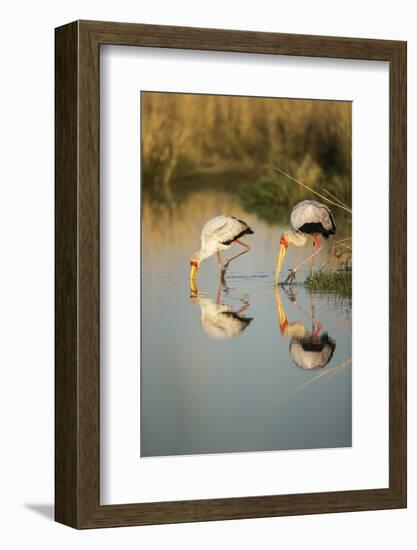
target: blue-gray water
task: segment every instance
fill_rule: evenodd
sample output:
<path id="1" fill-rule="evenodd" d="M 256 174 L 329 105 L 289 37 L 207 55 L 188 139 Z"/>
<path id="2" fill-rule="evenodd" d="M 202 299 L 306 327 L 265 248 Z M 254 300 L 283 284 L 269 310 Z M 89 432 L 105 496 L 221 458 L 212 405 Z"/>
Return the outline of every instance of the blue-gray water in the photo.
<path id="1" fill-rule="evenodd" d="M 145 212 L 142 233 L 141 424 L 141 457 L 204 453 L 240 452 L 351 446 L 351 311 L 349 302 L 330 295 L 311 295 L 301 286 L 274 289 L 273 276 L 281 227 L 272 227 L 241 211 L 231 198 L 216 195 L 212 201 L 194 195 L 179 211 L 165 219 Z M 196 287 L 190 289 L 188 279 L 188 256 L 199 248 L 199 234 L 201 227 L 208 218 L 220 213 L 229 213 L 244 218 L 256 232 L 244 240 L 252 245 L 252 251 L 232 262 L 224 286 L 219 281 L 216 259 L 211 257 L 202 264 Z M 287 253 L 284 270 L 312 252 L 307 248 Z M 224 259 L 237 252 L 232 248 L 223 253 Z M 324 348 L 321 365 L 316 346 Z M 306 271 L 298 273 L 299 281 L 304 278 Z M 322 262 L 328 259 L 324 250 Z"/>

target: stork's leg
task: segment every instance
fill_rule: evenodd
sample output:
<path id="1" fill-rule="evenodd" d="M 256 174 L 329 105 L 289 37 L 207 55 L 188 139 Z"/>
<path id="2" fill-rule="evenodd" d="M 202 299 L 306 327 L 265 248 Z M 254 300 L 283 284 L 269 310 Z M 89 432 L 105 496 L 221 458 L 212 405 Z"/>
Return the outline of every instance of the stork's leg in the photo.
<path id="1" fill-rule="evenodd" d="M 320 322 L 315 319 L 315 307 L 316 306 L 312 305 L 312 319 L 313 329 L 312 336 L 313 338 L 317 338 L 319 335 L 322 329 L 322 326 Z"/>
<path id="2" fill-rule="evenodd" d="M 228 267 L 231 261 L 246 253 L 250 251 L 250 246 L 243 242 L 239 240 L 235 240 L 234 242 L 240 244 L 243 248 L 244 246 L 245 250 L 236 255 L 232 257 L 227 260 L 226 261 L 223 266 L 224 274 L 225 274 Z"/>
<path id="3" fill-rule="evenodd" d="M 315 250 L 315 243 L 313 239 L 313 253 L 311 261 L 311 277 L 314 273 L 315 267 L 315 262 L 316 258 L 314 254 Z"/>
<path id="4" fill-rule="evenodd" d="M 311 295 L 311 309 L 312 329 L 312 336 L 313 338 L 317 338 L 322 329 L 322 326 L 320 322 L 315 318 L 315 306 L 313 303 L 313 299 Z"/>
<path id="5" fill-rule="evenodd" d="M 216 304 L 218 305 L 220 304 L 221 296 L 221 292 L 222 288 L 221 284 L 220 284 L 217 289 L 216 298 Z"/>
<path id="6" fill-rule="evenodd" d="M 294 268 L 290 270 L 290 273 L 285 281 L 285 283 L 290 282 L 295 278 L 295 274 L 299 269 L 302 266 L 311 259 L 319 254 L 323 248 L 322 244 L 316 235 L 312 235 L 313 242 L 315 243 L 315 246 L 317 246 L 317 250 L 297 266 Z"/>
<path id="7" fill-rule="evenodd" d="M 250 304 L 246 299 L 243 303 L 242 307 L 238 310 L 236 312 L 237 315 L 241 315 L 242 314 L 249 308 Z"/>
<path id="8" fill-rule="evenodd" d="M 296 299 L 295 295 L 294 297 L 291 301 L 292 305 L 300 312 L 307 318 L 305 319 L 311 320 L 313 325 L 313 331 L 315 326 L 320 327 L 320 331 L 322 327 L 319 321 L 316 320 L 315 315 L 315 307 L 313 303 L 311 301 L 311 314 L 307 313 L 307 311 L 301 306 L 300 306 L 296 300 Z"/>
<path id="9" fill-rule="evenodd" d="M 223 281 L 224 278 L 225 270 L 223 270 L 223 268 L 220 253 L 218 250 L 216 254 L 217 258 L 218 266 L 219 266 L 220 276 Z"/>
<path id="10" fill-rule="evenodd" d="M 225 279 L 223 278 L 222 277 L 218 285 L 216 293 L 216 303 L 217 305 L 221 304 L 222 296 L 222 292 L 224 292 L 226 293 L 230 290 L 226 283 Z"/>
<path id="11" fill-rule="evenodd" d="M 311 298 L 311 314 L 307 313 L 307 312 L 303 307 L 299 305 L 294 294 L 294 298 L 290 300 L 293 306 L 300 312 L 309 320 L 311 320 L 312 324 L 312 336 L 317 337 L 322 329 L 323 328 L 321 324 L 315 317 L 315 307 Z"/>

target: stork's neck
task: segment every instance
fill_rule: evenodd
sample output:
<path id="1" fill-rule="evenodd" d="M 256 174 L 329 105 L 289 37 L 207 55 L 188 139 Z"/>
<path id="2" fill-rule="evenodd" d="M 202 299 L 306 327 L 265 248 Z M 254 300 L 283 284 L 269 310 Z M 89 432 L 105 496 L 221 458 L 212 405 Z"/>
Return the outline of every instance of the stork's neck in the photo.
<path id="1" fill-rule="evenodd" d="M 306 245 L 309 239 L 309 235 L 291 230 L 290 231 L 286 231 L 284 234 L 287 241 L 290 245 L 292 245 L 296 247 L 302 247 Z"/>
<path id="2" fill-rule="evenodd" d="M 203 248 L 193 254 L 191 258 L 191 260 L 199 262 L 199 263 L 209 257 L 213 255 L 214 252 L 210 250 L 204 249 Z"/>

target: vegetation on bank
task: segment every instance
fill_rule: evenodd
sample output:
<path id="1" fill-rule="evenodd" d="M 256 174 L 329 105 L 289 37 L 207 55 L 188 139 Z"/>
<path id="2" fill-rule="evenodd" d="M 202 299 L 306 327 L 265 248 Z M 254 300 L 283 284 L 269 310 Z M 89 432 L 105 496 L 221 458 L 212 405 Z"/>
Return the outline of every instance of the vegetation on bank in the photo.
<path id="1" fill-rule="evenodd" d="M 297 186 L 287 177 L 282 174 L 275 172 L 269 176 L 265 176 L 254 182 L 243 184 L 239 191 L 239 195 L 242 205 L 246 211 L 254 213 L 261 219 L 269 223 L 275 223 L 283 218 L 284 213 L 288 219 L 288 207 L 293 205 L 300 201 L 316 197 L 301 186 Z M 327 194 L 329 198 L 333 195 L 340 197 L 341 202 L 351 204 L 351 187 L 350 178 L 335 175 L 329 180 L 322 182 L 321 177 L 317 178 L 317 171 L 313 169 L 310 171 L 306 170 L 306 176 L 301 178 L 304 181 L 308 181 L 312 191 L 323 192 Z M 296 172 L 299 176 L 300 170 Z"/>
<path id="2" fill-rule="evenodd" d="M 352 293 L 352 273 L 350 269 L 342 268 L 335 271 L 328 271 L 322 270 L 307 277 L 305 281 L 305 286 L 312 292 L 335 293 L 344 297 L 351 297 Z"/>
<path id="3" fill-rule="evenodd" d="M 141 93 L 141 108 L 142 188 L 144 193 L 168 203 L 174 199 L 179 183 L 186 178 L 206 173 L 233 173 L 241 175 L 240 197 L 244 206 L 267 220 L 273 219 L 275 209 L 309 197 L 306 191 L 293 185 L 277 174 L 271 165 L 271 161 L 314 188 L 324 185 L 350 205 L 351 149 L 351 104 L 347 102 L 262 98 L 147 92 Z M 228 183 L 224 182 L 224 190 L 229 190 Z M 274 201 L 273 209 L 268 208 L 272 204 L 271 195 Z M 232 191 L 240 191 L 235 185 Z"/>

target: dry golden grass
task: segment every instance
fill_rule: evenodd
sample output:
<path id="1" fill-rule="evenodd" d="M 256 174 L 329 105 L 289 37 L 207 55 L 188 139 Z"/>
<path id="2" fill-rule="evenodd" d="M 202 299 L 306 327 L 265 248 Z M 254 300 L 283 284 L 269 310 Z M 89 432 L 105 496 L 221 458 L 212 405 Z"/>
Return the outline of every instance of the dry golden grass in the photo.
<path id="1" fill-rule="evenodd" d="M 271 161 L 313 186 L 323 175 L 334 174 L 350 175 L 351 151 L 351 102 L 258 98 L 147 92 L 143 92 L 141 98 L 142 130 L 142 164 L 143 184 L 145 189 L 155 186 L 162 190 L 166 199 L 172 191 L 172 182 L 177 178 L 197 172 L 211 171 L 218 172 L 237 171 L 258 177 L 271 174 Z"/>

